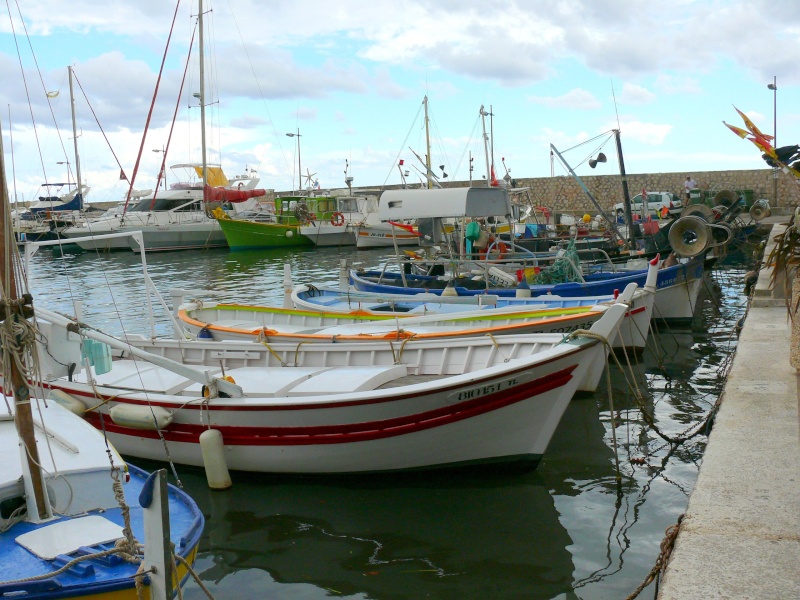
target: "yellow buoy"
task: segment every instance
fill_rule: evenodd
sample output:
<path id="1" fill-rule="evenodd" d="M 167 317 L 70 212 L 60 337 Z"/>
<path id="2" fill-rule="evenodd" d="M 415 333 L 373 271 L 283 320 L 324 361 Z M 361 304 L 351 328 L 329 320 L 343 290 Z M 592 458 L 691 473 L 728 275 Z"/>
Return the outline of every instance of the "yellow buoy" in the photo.
<path id="1" fill-rule="evenodd" d="M 225 455 L 224 445 L 222 435 L 218 430 L 209 429 L 200 434 L 199 439 L 208 485 L 212 489 L 224 490 L 232 487 L 232 482 L 228 470 Z"/>
<path id="2" fill-rule="evenodd" d="M 589 223 L 592 219 L 592 217 L 588 214 L 584 214 L 582 219 L 584 223 Z"/>

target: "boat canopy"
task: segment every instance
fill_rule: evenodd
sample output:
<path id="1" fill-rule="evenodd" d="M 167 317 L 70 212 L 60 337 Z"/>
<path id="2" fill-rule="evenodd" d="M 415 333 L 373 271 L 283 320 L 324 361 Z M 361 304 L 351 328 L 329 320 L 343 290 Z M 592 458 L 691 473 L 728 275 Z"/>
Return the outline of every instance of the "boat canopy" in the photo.
<path id="1" fill-rule="evenodd" d="M 228 186 L 229 182 L 220 165 L 212 164 L 206 164 L 207 178 L 207 184 L 213 187 L 221 187 Z M 170 170 L 181 169 L 192 169 L 202 181 L 203 173 L 202 163 L 181 163 L 170 166 Z"/>
<path id="2" fill-rule="evenodd" d="M 484 187 L 465 187 L 461 188 L 386 190 L 380 198 L 379 216 L 382 221 L 392 221 L 406 219 L 505 216 L 512 213 L 507 189 Z"/>

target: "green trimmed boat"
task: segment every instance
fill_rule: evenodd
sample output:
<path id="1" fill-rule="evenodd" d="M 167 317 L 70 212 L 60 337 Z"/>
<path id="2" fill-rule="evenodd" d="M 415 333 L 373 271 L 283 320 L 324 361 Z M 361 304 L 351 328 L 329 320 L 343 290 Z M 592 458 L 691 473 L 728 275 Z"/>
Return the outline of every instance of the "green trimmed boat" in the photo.
<path id="1" fill-rule="evenodd" d="M 238 218 L 232 219 L 221 211 L 214 213 L 231 250 L 240 250 L 314 246 L 312 240 L 300 233 L 300 228 L 307 224 L 312 213 L 308 208 L 308 202 L 316 199 L 294 196 L 278 198 L 274 201 L 274 210 L 248 214 L 244 213 Z"/>
<path id="2" fill-rule="evenodd" d="M 358 230 L 365 218 L 358 201 L 367 199 L 362 197 L 302 196 L 276 197 L 272 210 L 243 213 L 233 220 L 220 210 L 214 213 L 231 250 L 261 249 L 310 246 L 332 246 L 355 245 Z"/>

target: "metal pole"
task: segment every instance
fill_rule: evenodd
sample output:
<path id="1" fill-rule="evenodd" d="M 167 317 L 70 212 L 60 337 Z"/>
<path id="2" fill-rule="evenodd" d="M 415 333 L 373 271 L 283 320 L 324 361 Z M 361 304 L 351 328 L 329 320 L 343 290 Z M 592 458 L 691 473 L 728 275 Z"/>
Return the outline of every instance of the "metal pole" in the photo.
<path id="1" fill-rule="evenodd" d="M 427 189 L 433 189 L 432 171 L 431 164 L 431 151 L 429 129 L 428 102 L 427 94 L 423 100 L 425 110 L 424 113 L 425 123 L 426 145 L 426 160 L 425 160 L 427 175 L 426 173 L 427 183 Z"/>
<path id="2" fill-rule="evenodd" d="M 482 125 L 484 146 L 486 167 L 486 187 L 491 187 L 491 176 L 489 160 L 488 137 L 486 132 L 485 121 L 485 117 L 488 113 L 484 110 L 484 106 L 481 104 L 480 110 L 480 114 L 482 121 Z"/>
<path id="3" fill-rule="evenodd" d="M 203 200 L 203 207 L 206 208 L 206 189 L 208 184 L 207 169 L 206 144 L 206 128 L 205 101 L 205 88 L 204 45 L 203 16 L 203 5 L 202 0 L 198 0 L 198 18 L 199 40 L 199 77 L 200 88 L 201 138 L 202 168 Z"/>
<path id="4" fill-rule="evenodd" d="M 614 130 L 618 156 L 620 172 L 622 183 L 625 218 L 628 226 L 628 234 L 630 250 L 632 251 L 636 249 L 636 241 L 635 230 L 631 208 L 631 203 L 621 146 L 620 131 Z"/>
<path id="5" fill-rule="evenodd" d="M 81 195 L 81 208 L 83 208 L 84 202 L 82 191 L 82 184 L 81 171 L 78 148 L 75 112 L 75 104 L 73 90 L 73 71 L 71 65 L 68 69 L 69 80 L 70 98 L 74 147 L 77 193 Z"/>
<path id="6" fill-rule="evenodd" d="M 773 147 L 777 149 L 777 81 L 776 76 L 774 76 L 772 85 L 773 95 L 773 140 Z M 775 207 L 778 206 L 778 169 L 773 167 L 773 194 Z"/>
<path id="7" fill-rule="evenodd" d="M 298 157 L 298 189 L 301 194 L 303 189 L 302 185 L 302 181 L 301 158 L 301 150 L 300 139 L 299 126 L 297 129 Z"/>

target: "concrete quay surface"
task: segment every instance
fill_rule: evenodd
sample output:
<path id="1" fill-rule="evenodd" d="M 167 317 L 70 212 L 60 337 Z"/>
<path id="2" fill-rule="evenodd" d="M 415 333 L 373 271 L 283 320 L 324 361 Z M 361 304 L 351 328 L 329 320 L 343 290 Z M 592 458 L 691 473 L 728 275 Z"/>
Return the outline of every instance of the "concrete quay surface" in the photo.
<path id="1" fill-rule="evenodd" d="M 770 268 L 762 268 L 739 340 L 733 364 L 723 391 L 723 396 L 695 486 L 659 590 L 658 600 L 758 599 L 763 600 L 800 599 L 800 402 L 798 396 L 798 371 L 790 365 L 790 325 L 783 293 L 769 289 Z M 770 234 L 765 256 L 769 253 L 773 238 L 784 226 L 776 224 Z"/>

